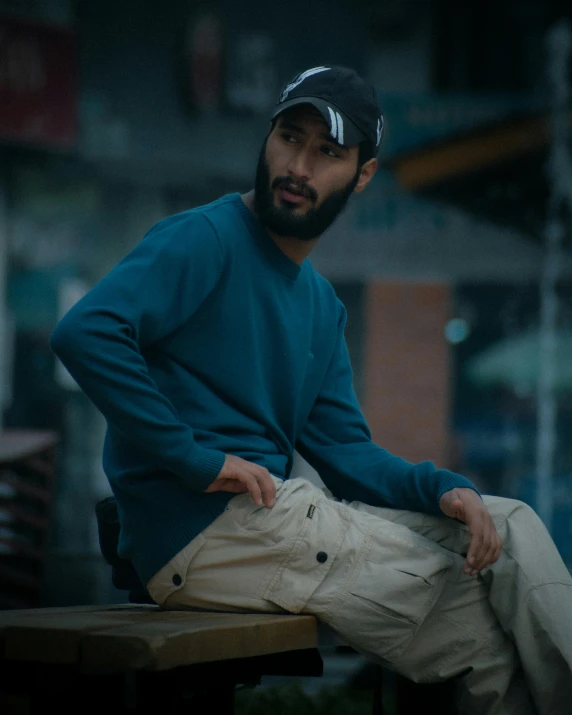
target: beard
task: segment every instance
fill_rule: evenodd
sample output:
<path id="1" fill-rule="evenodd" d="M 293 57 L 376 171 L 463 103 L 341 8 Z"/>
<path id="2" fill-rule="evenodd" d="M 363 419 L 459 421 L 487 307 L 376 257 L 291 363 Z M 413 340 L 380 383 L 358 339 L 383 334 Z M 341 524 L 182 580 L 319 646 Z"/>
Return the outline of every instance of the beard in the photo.
<path id="1" fill-rule="evenodd" d="M 260 152 L 256 172 L 254 194 L 254 208 L 259 219 L 266 228 L 279 236 L 307 240 L 315 239 L 327 230 L 344 209 L 359 179 L 360 169 L 345 187 L 331 193 L 319 205 L 309 209 L 305 214 L 295 215 L 296 206 L 282 200 L 280 207 L 275 205 L 273 190 L 277 188 L 294 188 L 305 196 L 315 205 L 318 199 L 318 195 L 314 188 L 305 183 L 295 182 L 290 176 L 280 176 L 271 181 L 269 168 L 266 158 L 266 140 Z"/>

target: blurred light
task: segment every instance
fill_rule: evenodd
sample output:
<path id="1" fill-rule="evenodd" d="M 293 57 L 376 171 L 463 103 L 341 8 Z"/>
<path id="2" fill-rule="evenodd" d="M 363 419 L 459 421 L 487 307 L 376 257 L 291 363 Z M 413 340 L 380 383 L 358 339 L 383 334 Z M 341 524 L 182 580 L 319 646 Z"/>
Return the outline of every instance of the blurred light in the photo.
<path id="1" fill-rule="evenodd" d="M 445 336 L 448 342 L 455 344 L 462 342 L 467 338 L 470 332 L 470 327 L 467 320 L 460 318 L 453 318 L 445 325 Z"/>

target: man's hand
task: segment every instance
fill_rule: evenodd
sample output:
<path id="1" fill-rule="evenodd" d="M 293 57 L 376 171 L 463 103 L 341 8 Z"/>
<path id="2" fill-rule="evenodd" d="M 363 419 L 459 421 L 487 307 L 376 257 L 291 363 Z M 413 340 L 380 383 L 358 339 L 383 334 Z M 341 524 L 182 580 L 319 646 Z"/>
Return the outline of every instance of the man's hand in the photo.
<path id="1" fill-rule="evenodd" d="M 502 547 L 502 543 L 488 510 L 479 496 L 475 491 L 469 488 L 455 488 L 442 494 L 439 502 L 441 510 L 448 516 L 459 520 L 467 524 L 471 538 L 463 573 L 475 576 L 484 568 L 498 560 Z"/>
<path id="2" fill-rule="evenodd" d="M 274 505 L 276 496 L 276 488 L 273 480 L 267 469 L 236 456 L 232 455 L 227 455 L 221 471 L 215 480 L 204 492 L 224 491 L 234 493 L 243 493 L 250 492 L 255 503 L 259 506 L 263 505 L 270 508 Z"/>

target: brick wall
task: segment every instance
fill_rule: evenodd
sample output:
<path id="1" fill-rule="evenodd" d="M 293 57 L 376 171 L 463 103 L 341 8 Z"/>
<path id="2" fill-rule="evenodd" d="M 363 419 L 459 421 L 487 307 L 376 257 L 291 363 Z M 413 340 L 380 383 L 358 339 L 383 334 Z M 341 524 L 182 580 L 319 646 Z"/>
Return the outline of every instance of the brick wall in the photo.
<path id="1" fill-rule="evenodd" d="M 389 283 L 372 281 L 366 287 L 364 306 L 365 315 L 364 374 L 362 405 L 375 441 L 393 453 L 415 462 L 431 459 L 440 467 L 449 467 L 450 367 L 449 347 L 444 336 L 444 328 L 450 314 L 451 287 L 444 284 Z"/>

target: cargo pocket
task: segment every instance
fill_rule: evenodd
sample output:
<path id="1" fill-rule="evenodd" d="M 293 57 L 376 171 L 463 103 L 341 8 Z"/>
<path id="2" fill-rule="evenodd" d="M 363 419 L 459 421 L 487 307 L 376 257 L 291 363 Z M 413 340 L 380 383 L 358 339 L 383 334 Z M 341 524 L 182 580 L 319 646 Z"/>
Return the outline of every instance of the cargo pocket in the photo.
<path id="1" fill-rule="evenodd" d="M 226 512 L 237 525 L 251 533 L 255 532 L 266 537 L 269 542 L 283 540 L 285 533 L 292 534 L 292 511 L 296 506 L 296 501 L 293 497 L 294 493 L 305 486 L 296 484 L 296 480 L 285 481 L 271 475 L 276 487 L 276 504 L 272 507 L 260 506 L 256 505 L 250 493 L 241 494 L 232 498 L 227 505 Z"/>
<path id="2" fill-rule="evenodd" d="M 276 571 L 264 594 L 264 598 L 292 613 L 300 613 L 312 595 L 328 574 L 337 556 L 344 538 L 348 523 L 345 513 L 337 504 L 320 495 L 314 502 L 304 505 L 305 513 L 303 524 L 293 545 Z"/>
<path id="3" fill-rule="evenodd" d="M 423 537 L 410 533 L 404 538 L 387 534 L 375 534 L 355 579 L 350 582 L 346 596 L 333 616 L 331 625 L 359 649 L 390 662 L 399 657 L 406 649 L 438 599 L 445 585 L 448 570 L 454 561 L 442 548 L 427 546 Z M 387 530 L 400 532 L 403 527 L 393 525 Z"/>
<path id="4" fill-rule="evenodd" d="M 151 578 L 147 585 L 147 589 L 152 598 L 158 605 L 163 606 L 168 598 L 174 593 L 184 588 L 190 563 L 197 553 L 204 545 L 206 541 L 202 534 L 198 534 L 190 543 L 179 552 L 161 569 Z"/>

